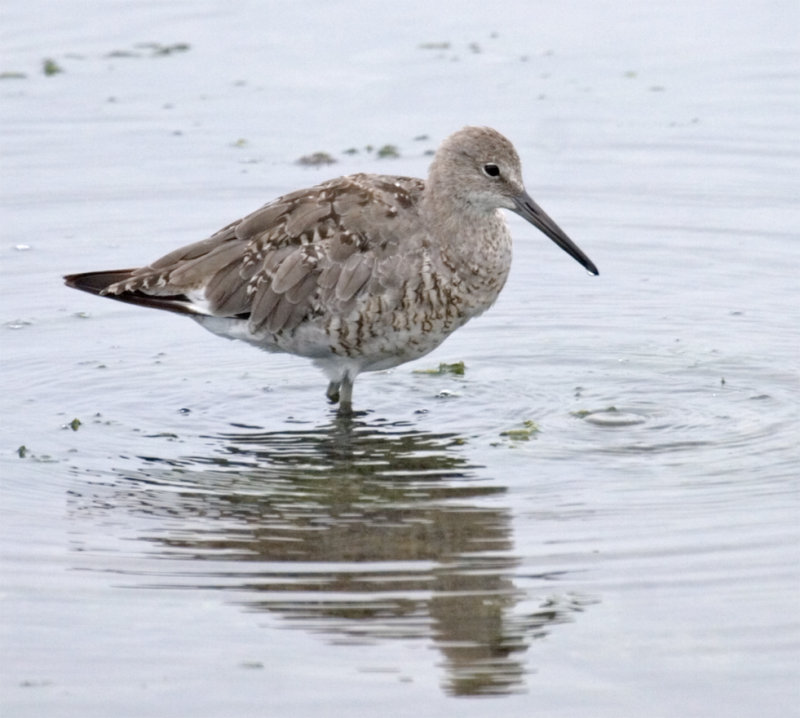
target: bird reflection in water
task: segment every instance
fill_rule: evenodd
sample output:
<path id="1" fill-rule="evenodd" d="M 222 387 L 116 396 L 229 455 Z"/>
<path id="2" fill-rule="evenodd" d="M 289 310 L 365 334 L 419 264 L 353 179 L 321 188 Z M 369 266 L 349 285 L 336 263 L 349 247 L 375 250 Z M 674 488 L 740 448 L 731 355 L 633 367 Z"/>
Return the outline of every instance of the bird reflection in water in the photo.
<path id="1" fill-rule="evenodd" d="M 549 626 L 569 620 L 585 603 L 573 595 L 543 599 L 531 613 L 530 598 L 513 580 L 519 562 L 513 551 L 510 510 L 496 500 L 507 491 L 498 481 L 484 478 L 464 457 L 461 436 L 427 433 L 402 424 L 366 423 L 342 417 L 320 428 L 260 433 L 251 430 L 206 438 L 213 448 L 209 454 L 174 461 L 142 456 L 143 468 L 119 473 L 113 486 L 91 496 L 94 509 L 124 508 L 134 515 L 147 515 L 151 521 L 138 537 L 150 544 L 146 559 L 156 557 L 160 580 L 154 583 L 152 561 L 142 572 L 151 588 L 195 587 L 242 594 L 233 600 L 249 609 L 276 613 L 296 627 L 327 635 L 332 641 L 357 644 L 395 638 L 431 640 L 444 656 L 444 690 L 455 695 L 503 694 L 523 689 L 525 671 L 520 657 L 534 639 L 547 634 Z M 525 577 L 552 591 L 553 573 Z"/>

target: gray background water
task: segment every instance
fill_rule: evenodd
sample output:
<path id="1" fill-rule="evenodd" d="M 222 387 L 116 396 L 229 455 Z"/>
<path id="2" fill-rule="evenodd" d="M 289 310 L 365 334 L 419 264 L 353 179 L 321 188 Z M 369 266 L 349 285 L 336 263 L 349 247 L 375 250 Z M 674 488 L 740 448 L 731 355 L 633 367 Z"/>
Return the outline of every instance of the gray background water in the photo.
<path id="1" fill-rule="evenodd" d="M 2 715 L 23 716 L 505 715 L 510 716 L 786 716 L 798 704 L 798 443 L 800 67 L 798 5 L 794 2 L 461 2 L 455 14 L 436 3 L 5 1 L 0 25 L 1 73 L 0 104 L 3 127 L 2 226 Z M 135 266 L 204 236 L 283 192 L 356 170 L 424 176 L 429 150 L 463 124 L 492 124 L 512 139 L 520 151 L 530 192 L 599 265 L 595 279 L 515 216 L 515 269 L 498 304 L 419 363 L 359 379 L 354 402 L 368 413 L 349 426 L 337 423 L 323 399 L 324 378 L 304 362 L 221 341 L 183 319 L 98 300 L 62 287 L 64 272 Z M 299 167 L 299 155 L 329 151 L 339 162 L 322 170 Z M 464 377 L 414 373 L 456 360 L 467 363 Z M 379 159 L 364 146 L 397 145 L 401 158 Z M 65 72 L 45 76 L 43 59 L 52 58 Z"/>

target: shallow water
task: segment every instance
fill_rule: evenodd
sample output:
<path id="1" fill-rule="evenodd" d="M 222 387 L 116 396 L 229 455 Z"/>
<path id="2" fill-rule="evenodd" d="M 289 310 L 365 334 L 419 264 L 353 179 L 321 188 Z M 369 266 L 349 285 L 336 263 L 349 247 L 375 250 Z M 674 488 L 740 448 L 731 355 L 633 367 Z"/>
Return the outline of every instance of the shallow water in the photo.
<path id="1" fill-rule="evenodd" d="M 569 716 L 786 716 L 798 700 L 798 479 L 800 274 L 797 10 L 793 3 L 662 3 L 635 10 L 597 2 L 558 7 L 506 2 L 507 18 L 481 3 L 465 3 L 456 18 L 422 3 L 391 7 L 324 3 L 286 8 L 260 3 L 5 3 L 0 71 L 27 74 L 0 80 L 4 131 L 2 305 L 2 712 L 17 716 L 232 715 L 439 715 L 444 713 Z M 359 378 L 354 421 L 338 421 L 324 401 L 325 378 L 304 362 L 221 341 L 189 322 L 92 298 L 62 287 L 62 273 L 139 264 L 207 234 L 282 192 L 355 170 L 422 175 L 439 139 L 465 123 L 496 125 L 520 150 L 530 192 L 601 268 L 595 279 L 514 216 L 515 266 L 497 305 L 418 363 Z M 317 170 L 298 167 L 293 160 L 315 151 L 329 151 L 339 163 Z M 464 376 L 416 372 L 464 360 Z M 366 146 L 398 145 L 401 158 L 381 161 Z M 39 68 L 48 56 L 66 71 L 46 77 Z"/>

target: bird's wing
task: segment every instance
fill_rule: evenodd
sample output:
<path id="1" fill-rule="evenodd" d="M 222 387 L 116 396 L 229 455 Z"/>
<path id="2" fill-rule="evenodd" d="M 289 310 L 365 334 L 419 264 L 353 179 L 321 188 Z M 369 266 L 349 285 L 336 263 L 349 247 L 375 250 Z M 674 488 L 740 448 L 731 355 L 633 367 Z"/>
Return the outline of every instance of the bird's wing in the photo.
<path id="1" fill-rule="evenodd" d="M 252 331 L 292 330 L 322 306 L 345 309 L 369 283 L 392 284 L 390 265 L 398 261 L 398 246 L 414 229 L 415 214 L 424 185 L 421 179 L 354 174 L 280 197 L 240 220 L 234 222 L 207 239 L 173 251 L 148 266 L 134 271 L 101 292 L 108 296 L 189 297 L 203 306 L 203 311 L 214 316 L 249 317 Z"/>

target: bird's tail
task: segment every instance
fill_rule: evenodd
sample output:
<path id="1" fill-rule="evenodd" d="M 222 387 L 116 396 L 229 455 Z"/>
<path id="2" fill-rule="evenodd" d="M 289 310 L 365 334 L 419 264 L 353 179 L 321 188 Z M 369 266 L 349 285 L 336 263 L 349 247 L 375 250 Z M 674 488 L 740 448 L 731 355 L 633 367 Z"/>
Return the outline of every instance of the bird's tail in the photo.
<path id="1" fill-rule="evenodd" d="M 205 314 L 198 310 L 187 296 L 183 294 L 169 295 L 153 295 L 137 290 L 118 293 L 108 293 L 104 292 L 112 285 L 128 279 L 135 270 L 130 268 L 123 270 L 113 270 L 97 271 L 65 275 L 64 279 L 67 286 L 92 294 L 131 304 L 194 316 Z"/>

